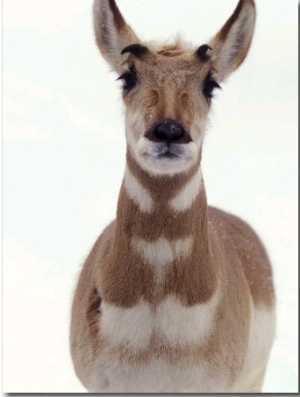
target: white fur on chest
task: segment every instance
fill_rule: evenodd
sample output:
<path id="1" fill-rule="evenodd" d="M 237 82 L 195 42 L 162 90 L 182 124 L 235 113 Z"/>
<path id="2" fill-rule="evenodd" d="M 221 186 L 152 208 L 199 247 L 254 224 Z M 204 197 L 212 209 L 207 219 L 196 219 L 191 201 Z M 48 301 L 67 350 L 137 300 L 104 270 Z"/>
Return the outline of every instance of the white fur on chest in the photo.
<path id="1" fill-rule="evenodd" d="M 103 337 L 114 347 L 125 346 L 133 350 L 146 350 L 154 333 L 165 344 L 172 346 L 185 346 L 191 344 L 201 344 L 209 337 L 214 319 L 215 310 L 218 303 L 219 297 L 217 292 L 208 303 L 195 305 L 191 307 L 184 306 L 176 296 L 170 295 L 154 308 L 148 303 L 142 300 L 135 306 L 131 308 L 122 308 L 107 304 L 103 301 L 102 308 L 102 314 L 100 322 L 100 331 Z"/>
<path id="2" fill-rule="evenodd" d="M 164 277 L 166 270 L 166 266 L 171 263 L 175 260 L 182 259 L 186 258 L 191 252 L 193 243 L 193 238 L 190 236 L 182 239 L 171 240 L 161 237 L 153 242 L 148 242 L 145 240 L 138 238 L 132 239 L 131 243 L 132 247 L 141 257 L 147 263 L 152 267 L 155 273 L 157 283 L 161 283 L 164 279 Z"/>
<path id="3" fill-rule="evenodd" d="M 247 391 L 256 392 L 256 390 L 250 389 L 258 375 L 266 366 L 273 343 L 275 335 L 275 329 L 276 317 L 274 309 L 260 308 L 254 308 L 253 303 L 251 306 L 251 319 L 248 348 L 243 368 L 240 375 L 232 389 L 232 392 L 236 392 Z"/>
<path id="4" fill-rule="evenodd" d="M 189 307 L 184 306 L 176 296 L 170 295 L 154 309 L 146 302 L 142 300 L 134 307 L 125 309 L 102 303 L 102 314 L 100 322 L 100 331 L 105 340 L 106 346 L 105 353 L 99 359 L 91 378 L 89 391 L 94 392 L 183 392 L 195 392 L 201 390 L 215 390 L 216 387 L 206 373 L 205 368 L 201 366 L 183 365 L 171 366 L 165 359 L 152 358 L 148 363 L 130 366 L 120 363 L 117 359 L 109 357 L 109 346 L 116 347 L 125 346 L 135 352 L 146 350 L 149 346 L 153 333 L 164 345 L 186 347 L 190 345 L 200 345 L 206 341 L 210 335 L 214 320 L 215 310 L 219 301 L 219 296 L 217 292 L 209 302 Z"/>
<path id="5" fill-rule="evenodd" d="M 252 307 L 252 311 L 249 343 L 244 365 L 234 384 L 228 384 L 229 380 L 224 379 L 221 373 L 210 374 L 206 363 L 196 365 L 186 363 L 179 363 L 172 365 L 166 360 L 162 358 L 154 357 L 144 363 L 133 365 L 122 363 L 115 357 L 110 356 L 109 349 L 110 344 L 115 348 L 119 346 L 126 346 L 136 352 L 146 349 L 151 341 L 151 337 L 154 331 L 166 345 L 183 347 L 188 345 L 205 343 L 210 335 L 214 320 L 214 314 L 220 300 L 220 296 L 217 292 L 208 303 L 188 308 L 184 307 L 175 296 L 169 296 L 153 311 L 149 304 L 144 301 L 129 309 L 121 309 L 103 303 L 103 315 L 101 319 L 100 331 L 107 341 L 105 352 L 99 356 L 94 365 L 94 369 L 91 374 L 89 392 L 123 392 L 140 393 L 144 392 L 189 393 L 203 393 L 246 392 L 251 390 L 251 385 L 266 363 L 272 344 L 274 332 L 274 315 L 272 311 L 265 309 L 259 309 Z"/>
<path id="6" fill-rule="evenodd" d="M 97 369 L 94 373 L 91 379 L 89 391 L 92 392 L 123 393 L 153 393 L 157 392 L 166 393 L 170 393 L 217 392 L 227 391 L 229 386 L 218 379 L 211 379 L 203 366 L 172 366 L 161 359 L 152 359 L 149 363 L 136 366 L 126 366 L 116 361 L 102 361 Z"/>

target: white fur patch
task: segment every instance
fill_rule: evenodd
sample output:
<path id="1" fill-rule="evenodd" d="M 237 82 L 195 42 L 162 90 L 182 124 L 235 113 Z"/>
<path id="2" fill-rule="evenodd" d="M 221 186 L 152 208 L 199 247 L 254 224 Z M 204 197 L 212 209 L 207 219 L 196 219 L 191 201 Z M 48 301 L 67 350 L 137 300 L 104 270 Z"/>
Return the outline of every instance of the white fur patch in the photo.
<path id="1" fill-rule="evenodd" d="M 187 144 L 178 145 L 175 151 L 178 151 L 178 157 L 168 158 L 161 157 L 161 144 L 148 140 L 147 138 L 141 137 L 138 142 L 136 148 L 136 158 L 142 168 L 154 175 L 172 175 L 184 172 L 191 168 L 197 158 L 198 151 L 194 141 Z"/>
<path id="2" fill-rule="evenodd" d="M 136 366 L 125 365 L 112 360 L 99 363 L 92 374 L 89 388 L 89 392 L 118 393 L 177 393 L 226 392 L 228 389 L 226 384 L 218 379 L 211 379 L 205 368 L 200 365 L 196 366 L 192 365 L 181 366 L 175 364 L 171 365 L 162 359 L 154 359 L 149 362 Z"/>
<path id="3" fill-rule="evenodd" d="M 266 366 L 275 336 L 275 329 L 276 317 L 274 309 L 261 308 L 257 308 L 252 305 L 251 310 L 251 319 L 250 328 L 248 349 L 245 361 L 244 367 L 237 381 L 232 390 L 232 392 L 257 392 L 257 390 L 251 390 L 251 387 L 257 377 Z"/>
<path id="4" fill-rule="evenodd" d="M 206 303 L 196 305 L 189 307 L 183 306 L 177 297 L 172 295 L 168 296 L 158 307 L 156 311 L 156 327 L 158 334 L 163 336 L 164 341 L 171 345 L 202 344 L 210 335 L 214 319 L 215 311 L 219 301 L 219 295 L 217 291 L 214 296 Z"/>
<path id="5" fill-rule="evenodd" d="M 157 275 L 158 281 L 162 279 L 165 269 L 165 265 L 172 263 L 175 259 L 187 257 L 191 251 L 192 247 L 193 239 L 192 237 L 188 237 L 184 239 L 180 239 L 171 241 L 162 237 L 154 242 L 148 242 L 142 239 L 134 238 L 131 243 L 133 247 L 147 263 L 154 267 Z"/>
<path id="6" fill-rule="evenodd" d="M 266 364 L 273 341 L 275 332 L 275 315 L 273 310 L 252 307 L 249 344 L 244 367 L 234 386 L 230 385 L 230 381 L 225 379 L 221 372 L 213 377 L 206 371 L 205 366 L 185 365 L 177 364 L 171 365 L 162 359 L 152 359 L 144 364 L 134 365 L 123 364 L 109 356 L 109 350 L 98 357 L 90 376 L 88 388 L 90 392 L 134 392 L 141 393 L 145 392 L 192 393 L 231 393 L 256 392 L 252 388 L 253 383 Z M 217 292 L 208 303 L 188 308 L 184 307 L 175 296 L 169 296 L 154 310 L 150 310 L 150 305 L 142 301 L 132 309 L 121 309 L 104 304 L 101 322 L 101 330 L 111 342 L 135 348 L 145 349 L 150 341 L 153 331 L 166 344 L 173 346 L 191 343 L 203 343 L 209 337 L 214 320 L 214 314 L 220 297 Z"/>
<path id="7" fill-rule="evenodd" d="M 163 342 L 171 346 L 193 344 L 202 344 L 210 334 L 214 318 L 215 310 L 219 301 L 219 296 L 217 292 L 209 302 L 188 307 L 182 304 L 180 300 L 175 296 L 170 295 L 160 304 L 155 309 L 151 308 L 150 304 L 142 300 L 138 304 L 131 308 L 121 308 L 103 302 L 102 307 L 102 314 L 100 322 L 100 328 L 103 335 L 113 345 L 122 346 L 126 346 L 134 350 L 145 350 L 150 342 L 151 337 L 154 333 L 162 338 Z"/>
<path id="8" fill-rule="evenodd" d="M 135 350 L 139 349 L 143 350 L 147 348 L 153 333 L 166 345 L 175 347 L 179 345 L 183 347 L 189 344 L 200 344 L 205 342 L 210 335 L 220 294 L 216 293 L 208 303 L 187 307 L 183 305 L 177 297 L 170 296 L 154 309 L 150 310 L 150 305 L 142 301 L 132 309 L 123 309 L 104 304 L 100 330 L 107 337 L 109 342 L 115 345 L 125 345 Z M 220 379 L 212 379 L 202 366 L 170 364 L 162 359 L 152 359 L 144 364 L 134 365 L 121 364 L 117 359 L 110 358 L 108 349 L 106 354 L 100 355 L 98 361 L 95 365 L 95 371 L 91 374 L 89 392 L 199 392 L 203 391 L 210 392 L 223 392 L 228 389 L 220 374 Z"/>
<path id="9" fill-rule="evenodd" d="M 132 174 L 129 170 L 130 169 L 126 168 L 124 178 L 124 182 L 127 194 L 133 200 L 135 204 L 137 204 L 142 212 L 150 213 L 152 211 L 154 202 L 149 193 L 138 181 Z"/>
<path id="10" fill-rule="evenodd" d="M 177 196 L 170 201 L 170 207 L 176 212 L 180 212 L 188 210 L 191 206 L 195 200 L 200 190 L 202 183 L 202 174 L 200 167 L 198 171 L 191 179 L 181 190 Z"/>
<path id="11" fill-rule="evenodd" d="M 149 303 L 142 301 L 139 304 L 131 308 L 122 308 L 111 305 L 104 302 L 102 304 L 102 314 L 100 324 L 100 329 L 103 336 L 109 340 L 111 344 L 119 346 L 117 345 L 127 346 L 132 349 L 145 349 L 150 341 L 153 329 L 153 317 Z"/>

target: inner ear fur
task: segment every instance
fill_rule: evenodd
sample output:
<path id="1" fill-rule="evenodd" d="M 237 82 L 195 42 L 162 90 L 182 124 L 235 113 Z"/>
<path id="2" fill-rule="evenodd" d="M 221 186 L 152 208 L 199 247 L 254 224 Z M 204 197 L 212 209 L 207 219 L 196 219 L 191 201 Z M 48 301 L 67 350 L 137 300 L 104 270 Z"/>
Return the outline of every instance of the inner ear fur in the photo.
<path id="1" fill-rule="evenodd" d="M 94 0 L 93 11 L 94 28 L 96 41 L 102 55 L 115 71 L 120 72 L 121 53 L 124 48 L 134 43 L 140 43 L 139 39 L 131 27 L 127 23 L 123 17 L 115 1 L 116 0 Z"/>
<path id="2" fill-rule="evenodd" d="M 224 80 L 243 63 L 248 53 L 253 38 L 256 16 L 256 8 L 253 0 L 240 0 L 234 12 L 222 28 L 209 43 L 209 46 L 213 48 L 212 57 L 214 67 L 217 72 L 219 83 Z"/>

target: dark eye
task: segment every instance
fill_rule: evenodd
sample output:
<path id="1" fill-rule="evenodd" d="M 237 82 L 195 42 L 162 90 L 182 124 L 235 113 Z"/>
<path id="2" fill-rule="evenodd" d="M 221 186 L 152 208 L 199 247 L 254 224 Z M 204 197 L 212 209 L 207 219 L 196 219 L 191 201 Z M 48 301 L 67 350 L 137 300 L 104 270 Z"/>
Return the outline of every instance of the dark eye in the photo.
<path id="1" fill-rule="evenodd" d="M 123 89 L 127 91 L 131 90 L 136 85 L 137 81 L 136 72 L 134 67 L 131 67 L 128 72 L 123 73 L 117 80 L 122 80 L 123 82 Z"/>
<path id="2" fill-rule="evenodd" d="M 221 88 L 219 84 L 213 79 L 211 73 L 209 73 L 206 77 L 203 83 L 203 93 L 206 97 L 210 99 L 213 98 L 213 92 L 215 88 L 221 89 L 219 88 Z"/>

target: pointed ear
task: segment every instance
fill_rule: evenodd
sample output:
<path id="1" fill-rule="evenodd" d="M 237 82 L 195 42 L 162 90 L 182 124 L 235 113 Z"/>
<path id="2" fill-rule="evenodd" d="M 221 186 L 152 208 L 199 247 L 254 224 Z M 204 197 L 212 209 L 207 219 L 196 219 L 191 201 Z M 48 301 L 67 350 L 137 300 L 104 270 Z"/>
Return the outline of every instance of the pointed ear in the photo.
<path id="1" fill-rule="evenodd" d="M 120 72 L 121 52 L 127 45 L 139 43 L 140 41 L 130 26 L 127 24 L 119 10 L 114 0 L 94 0 L 93 13 L 96 42 L 102 55 L 115 71 Z"/>
<path id="2" fill-rule="evenodd" d="M 240 66 L 246 57 L 251 44 L 254 31 L 256 16 L 255 4 L 253 0 L 240 0 L 235 11 L 223 27 L 211 41 L 209 44 L 212 49 L 212 53 L 211 54 L 214 67 L 216 69 L 218 82 L 222 82 L 234 71 Z"/>

